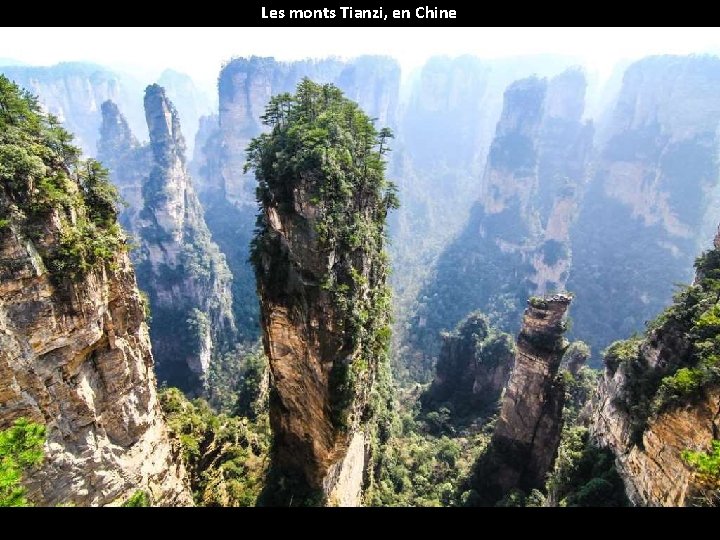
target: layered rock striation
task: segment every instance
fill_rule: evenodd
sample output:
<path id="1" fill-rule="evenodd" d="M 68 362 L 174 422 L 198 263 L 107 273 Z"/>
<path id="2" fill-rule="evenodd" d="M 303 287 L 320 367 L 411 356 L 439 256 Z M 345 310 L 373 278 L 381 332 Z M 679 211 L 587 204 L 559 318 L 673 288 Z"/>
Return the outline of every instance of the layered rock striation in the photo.
<path id="1" fill-rule="evenodd" d="M 561 361 L 567 345 L 564 335 L 566 328 L 565 317 L 572 297 L 562 294 L 550 296 L 531 298 L 525 313 L 516 346 L 515 364 L 502 401 L 501 410 L 489 446 L 479 461 L 476 472 L 476 488 L 479 494 L 479 505 L 493 505 L 515 488 L 526 492 L 544 486 L 547 473 L 552 470 L 560 440 L 563 422 L 564 388 L 561 378 L 557 377 Z"/>
<path id="2" fill-rule="evenodd" d="M 71 503 L 81 506 L 99 506 L 121 503 L 139 490 L 147 490 L 154 505 L 191 505 L 192 501 L 179 448 L 169 437 L 157 399 L 154 365 L 144 311 L 132 268 L 126 255 L 118 255 L 115 270 L 94 272 L 65 295 L 55 289 L 46 269 L 40 264 L 33 245 L 20 236 L 5 234 L 1 242 L 0 257 L 4 268 L 15 268 L 14 272 L 2 271 L 0 278 L 0 428 L 7 428 L 16 418 L 25 417 L 48 426 L 46 457 L 42 467 L 29 473 L 26 480 L 30 499 L 41 506 Z"/>
<path id="3" fill-rule="evenodd" d="M 153 360 L 143 304 L 112 205 L 111 188 L 103 178 L 102 170 L 76 161 L 77 150 L 67 145 L 68 134 L 47 122 L 39 112 L 17 95 L 19 91 L 0 76 L 0 89 L 5 107 L 0 115 L 0 153 L 13 152 L 22 159 L 4 162 L 0 192 L 0 430 L 8 427 L 21 416 L 46 425 L 48 434 L 43 465 L 24 476 L 30 499 L 38 505 L 74 504 L 99 506 L 121 504 L 138 490 L 146 491 L 154 505 L 190 505 L 192 501 L 178 448 L 171 442 L 157 399 Z"/>
<path id="4" fill-rule="evenodd" d="M 639 506 L 675 506 L 716 505 L 718 498 L 717 486 L 706 486 L 684 457 L 685 452 L 709 452 L 714 439 L 720 439 L 720 378 L 717 371 L 718 300 L 716 280 L 720 272 L 720 237 L 716 237 L 715 247 L 702 255 L 696 262 L 697 274 L 694 284 L 675 297 L 676 302 L 651 324 L 643 336 L 614 343 L 605 354 L 605 372 L 591 410 L 591 433 L 600 445 L 612 450 L 629 499 Z"/>

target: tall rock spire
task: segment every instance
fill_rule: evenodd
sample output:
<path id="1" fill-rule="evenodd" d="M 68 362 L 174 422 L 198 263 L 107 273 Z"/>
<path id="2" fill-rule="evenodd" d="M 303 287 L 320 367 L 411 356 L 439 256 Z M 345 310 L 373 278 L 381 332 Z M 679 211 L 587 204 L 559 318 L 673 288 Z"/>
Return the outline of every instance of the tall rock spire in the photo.
<path id="1" fill-rule="evenodd" d="M 479 462 L 476 474 L 477 491 L 480 495 L 480 504 L 492 506 L 512 489 L 520 489 L 526 492 L 544 486 L 546 475 L 552 468 L 557 452 L 563 423 L 562 412 L 564 401 L 564 388 L 557 375 L 567 343 L 563 335 L 566 329 L 565 316 L 571 301 L 571 296 L 558 294 L 552 296 L 531 298 L 523 318 L 522 327 L 517 340 L 515 363 L 502 403 L 501 411 L 489 447 Z"/>
<path id="2" fill-rule="evenodd" d="M 98 153 L 107 161 L 113 180 L 128 203 L 128 208 L 121 213 L 121 221 L 139 246 L 132 254 L 136 266 L 140 288 L 148 293 L 152 315 L 150 327 L 159 380 L 194 394 L 201 390 L 205 375 L 214 356 L 233 347 L 236 333 L 230 289 L 231 277 L 225 259 L 212 239 L 205 222 L 203 212 L 186 168 L 185 143 L 178 114 L 162 87 L 152 84 L 145 91 L 145 114 L 150 136 L 150 145 L 141 146 L 137 144 L 117 106 L 110 102 L 103 103 L 103 121 Z"/>
<path id="3" fill-rule="evenodd" d="M 272 504 L 323 504 L 354 506 L 360 503 L 374 437 L 373 424 L 383 407 L 382 387 L 378 383 L 387 369 L 390 303 L 385 252 L 385 218 L 391 200 L 384 177 L 383 157 L 377 146 L 377 135 L 369 119 L 336 88 L 304 81 L 298 87 L 297 100 L 280 103 L 280 109 L 290 108 L 289 121 L 273 124 L 270 136 L 253 141 L 250 162 L 255 169 L 262 214 L 252 248 L 260 300 L 264 347 L 271 366 L 270 418 L 273 431 L 273 465 L 283 483 L 270 487 Z M 318 137 L 285 147 L 290 138 L 312 132 Z M 316 152 L 325 152 L 329 160 L 299 159 Z M 283 152 L 289 153 L 282 161 L 277 158 Z M 271 101 L 268 111 L 278 104 Z"/>
<path id="4" fill-rule="evenodd" d="M 136 236 L 139 220 L 139 213 L 143 206 L 142 187 L 152 163 L 151 154 L 148 147 L 140 145 L 131 130 L 126 119 L 116 104 L 110 99 L 101 104 L 102 120 L 97 148 L 98 158 L 110 172 L 112 180 L 119 192 L 126 206 L 120 209 L 119 220 L 124 229 L 132 236 Z"/>

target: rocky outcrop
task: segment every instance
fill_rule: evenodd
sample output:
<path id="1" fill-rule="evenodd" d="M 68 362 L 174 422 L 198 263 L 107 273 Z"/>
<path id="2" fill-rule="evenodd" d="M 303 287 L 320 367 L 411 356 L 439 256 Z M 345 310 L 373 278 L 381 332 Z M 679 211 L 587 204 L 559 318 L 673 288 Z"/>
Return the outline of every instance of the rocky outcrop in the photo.
<path id="1" fill-rule="evenodd" d="M 35 143 L 26 147 L 27 156 L 36 153 L 34 169 L 13 169 L 12 162 L 7 162 L 0 191 L 0 337 L 0 430 L 9 427 L 16 418 L 25 417 L 48 426 L 43 466 L 28 472 L 24 480 L 31 500 L 39 505 L 73 504 L 101 506 L 122 503 L 138 490 L 146 491 L 155 505 L 188 505 L 192 502 L 179 450 L 171 441 L 158 404 L 153 362 L 143 304 L 112 208 L 97 195 L 108 192 L 101 179 L 69 176 L 71 151 L 65 143 L 47 144 L 43 131 L 22 130 L 27 114 L 15 123 L 15 145 L 31 140 Z M 48 185 L 40 181 L 55 182 L 54 199 L 43 198 Z M 90 242 L 97 250 L 106 247 L 101 259 L 85 250 Z M 2 122 L 12 115 L 16 100 L 2 101 L 14 104 L 3 112 Z M 5 140 L 0 136 L 0 151 L 9 151 Z"/>
<path id="2" fill-rule="evenodd" d="M 691 281 L 693 257 L 706 245 L 720 216 L 716 202 L 720 165 L 718 161 L 720 114 L 720 58 L 707 56 L 661 56 L 647 58 L 634 63 L 626 70 L 619 96 L 603 133 L 594 172 L 572 232 L 573 265 L 567 288 L 580 292 L 574 310 L 574 336 L 587 342 L 596 351 L 602 350 L 613 341 L 643 330 L 644 324 L 671 301 L 674 285 Z"/>
<path id="3" fill-rule="evenodd" d="M 0 428 L 7 428 L 15 418 L 25 417 L 49 426 L 45 461 L 42 467 L 28 475 L 26 482 L 31 500 L 41 505 L 72 503 L 80 506 L 118 504 L 140 489 L 148 491 L 154 504 L 175 506 L 192 504 L 179 449 L 170 439 L 158 404 L 152 354 L 142 303 L 127 255 L 118 256 L 116 270 L 93 273 L 71 291 L 71 301 L 56 291 L 32 244 L 19 236 L 4 233 L 0 251 L 3 270 L 0 275 Z"/>
<path id="4" fill-rule="evenodd" d="M 422 348 L 428 336 L 449 324 L 454 324 L 469 311 L 478 308 L 489 316 L 492 322 L 505 331 L 516 330 L 524 299 L 533 294 L 543 294 L 564 289 L 571 263 L 570 228 L 576 215 L 579 196 L 584 184 L 592 140 L 593 126 L 582 121 L 586 83 L 584 74 L 579 69 L 570 69 L 549 80 L 533 77 L 514 82 L 505 91 L 503 109 L 490 147 L 479 199 L 472 209 L 469 221 L 464 229 L 439 257 L 433 279 L 420 291 L 421 305 L 412 323 L 417 329 L 412 337 L 414 342 Z"/>
<path id="5" fill-rule="evenodd" d="M 643 337 L 615 343 L 606 351 L 604 375 L 590 409 L 591 433 L 599 444 L 612 450 L 629 499 L 639 506 L 691 506 L 707 503 L 702 483 L 682 457 L 685 451 L 708 452 L 714 439 L 720 439 L 720 380 L 717 374 L 717 286 L 714 278 L 720 271 L 720 234 L 713 248 L 698 258 L 696 279 L 691 287 L 676 297 L 676 302 L 651 324 Z M 717 505 L 717 490 L 713 496 Z"/>
<path id="6" fill-rule="evenodd" d="M 501 410 L 488 449 L 480 459 L 476 472 L 476 487 L 481 505 L 493 505 L 512 489 L 519 489 L 525 492 L 544 486 L 547 473 L 552 469 L 556 456 L 563 423 L 562 414 L 565 396 L 562 381 L 557 377 L 560 365 L 567 343 L 563 335 L 566 328 L 565 316 L 572 297 L 560 294 L 551 296 L 530 298 L 516 346 L 515 365 L 502 401 Z"/>
<path id="7" fill-rule="evenodd" d="M 321 504 L 359 506 L 368 466 L 373 428 L 381 395 L 376 380 L 388 361 L 390 303 L 384 247 L 385 216 L 390 202 L 384 188 L 382 154 L 369 145 L 366 154 L 358 154 L 354 128 L 372 136 L 370 121 L 339 92 L 304 80 L 299 86 L 296 100 L 288 103 L 290 124 L 276 124 L 269 137 L 257 140 L 262 149 L 255 151 L 252 163 L 259 183 L 258 193 L 262 214 L 253 244 L 252 258 L 256 271 L 264 346 L 271 368 L 270 419 L 273 432 L 273 466 L 278 482 L 268 486 L 269 504 Z M 348 172 L 341 174 L 314 161 L 295 158 L 312 150 L 314 143 L 327 148 L 336 155 L 351 156 Z M 318 143 L 310 141 L 286 147 L 289 133 L 311 131 L 324 138 Z M 335 139 L 322 122 L 332 114 L 333 125 L 347 134 L 347 138 Z M 327 108 L 327 114 L 312 115 L 310 107 Z M 290 155 L 284 161 L 277 158 L 286 152 Z M 340 113 L 355 110 L 352 117 Z M 364 230 L 360 238 L 352 231 Z M 260 161 L 258 155 L 270 156 Z M 346 119 L 355 118 L 356 125 Z"/>
<path id="8" fill-rule="evenodd" d="M 307 180 L 295 189 L 293 206 L 290 211 L 271 206 L 264 207 L 264 221 L 267 227 L 263 241 L 273 244 L 272 251 L 263 252 L 258 269 L 258 289 L 261 300 L 261 320 L 264 346 L 271 368 L 270 420 L 273 429 L 274 467 L 290 482 L 291 490 L 299 497 L 295 504 L 303 504 L 303 495 L 316 502 L 324 500 L 330 505 L 356 506 L 360 505 L 368 442 L 366 436 L 363 415 L 368 402 L 377 367 L 377 359 L 361 358 L 346 327 L 345 315 L 337 308 L 335 293 L 321 286 L 328 272 L 336 272 L 334 262 L 342 256 L 334 251 L 320 251 L 314 230 L 317 210 L 309 201 L 311 186 Z M 359 259 L 356 266 L 367 281 L 361 296 L 370 297 L 371 290 L 383 286 L 377 279 L 377 261 Z M 345 381 L 354 372 L 352 383 Z"/>
<path id="9" fill-rule="evenodd" d="M 693 495 L 697 495 L 698 488 L 691 470 L 680 456 L 687 450 L 708 451 L 712 441 L 720 436 L 720 391 L 716 389 L 702 395 L 690 405 L 660 415 L 652 419 L 642 434 L 640 443 L 635 443 L 633 420 L 627 412 L 617 405 L 616 398 L 627 391 L 628 375 L 625 367 L 612 374 L 607 372 L 601 381 L 593 411 L 592 424 L 592 433 L 600 445 L 610 448 L 616 456 L 616 466 L 624 482 L 627 496 L 637 506 L 689 506 L 693 504 Z M 643 351 L 649 358 L 660 359 L 662 355 L 662 348 L 648 348 Z"/>
<path id="10" fill-rule="evenodd" d="M 561 364 L 561 369 L 567 370 L 572 376 L 577 376 L 580 371 L 587 363 L 591 355 L 590 348 L 584 342 L 576 341 L 569 345 L 563 357 Z"/>
<path id="11" fill-rule="evenodd" d="M 443 342 L 436 370 L 436 375 L 431 386 L 422 399 L 425 406 L 450 406 L 454 417 L 476 416 L 491 411 L 497 404 L 513 367 L 514 355 L 512 338 L 491 328 L 485 316 L 477 312 L 470 315 L 460 323 L 454 332 L 443 335 Z"/>
<path id="12" fill-rule="evenodd" d="M 138 146 L 117 107 L 110 102 L 103 105 L 104 118 L 99 153 L 106 160 L 112 179 L 129 204 L 121 215 L 121 220 L 133 235 L 140 248 L 133 253 L 140 288 L 148 293 L 152 317 L 150 327 L 158 379 L 191 393 L 199 392 L 213 356 L 229 349 L 234 343 L 236 330 L 232 311 L 231 278 L 225 259 L 212 239 L 204 220 L 203 211 L 187 171 L 185 161 L 185 145 L 177 112 L 160 86 L 152 85 L 146 89 L 145 106 L 150 138 L 150 145 Z"/>

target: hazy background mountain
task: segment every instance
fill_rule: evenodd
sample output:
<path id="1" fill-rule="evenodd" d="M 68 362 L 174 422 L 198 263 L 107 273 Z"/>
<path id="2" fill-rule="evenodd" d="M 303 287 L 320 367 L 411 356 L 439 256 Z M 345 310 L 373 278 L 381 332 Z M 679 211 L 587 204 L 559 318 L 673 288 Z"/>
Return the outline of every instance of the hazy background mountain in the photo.
<path id="1" fill-rule="evenodd" d="M 187 126 L 188 147 L 191 154 L 199 117 L 212 111 L 212 98 L 199 89 L 189 76 L 169 69 L 164 71 L 156 81 L 145 81 L 139 77 L 103 66 L 85 62 L 64 62 L 51 66 L 30 66 L 24 63 L 0 59 L 0 72 L 39 97 L 41 103 L 49 113 L 54 114 L 75 136 L 76 142 L 88 156 L 96 156 L 101 119 L 100 105 L 108 99 L 118 104 L 124 112 L 132 131 L 142 140 L 147 140 L 148 134 L 142 107 L 142 91 L 149 82 L 157 82 L 166 88 L 169 97 L 175 101 L 183 119 L 183 126 Z"/>
<path id="2" fill-rule="evenodd" d="M 269 96 L 292 90 L 302 77 L 336 84 L 376 119 L 378 126 L 389 125 L 395 133 L 387 172 L 398 186 L 402 207 L 390 219 L 395 314 L 394 357 L 397 378 L 427 380 L 436 359 L 442 330 L 451 329 L 472 310 L 481 309 L 503 330 L 516 331 L 525 296 L 567 287 L 576 293 L 573 334 L 592 344 L 595 355 L 617 338 L 642 329 L 645 321 L 670 299 L 675 283 L 690 280 L 693 255 L 711 235 L 717 220 L 718 174 L 715 163 L 716 57 L 657 57 L 635 62 L 622 61 L 604 74 L 582 68 L 580 57 L 548 54 L 488 60 L 469 55 L 434 57 L 410 72 L 390 57 L 366 56 L 348 61 L 338 59 L 280 62 L 271 58 L 238 58 L 227 63 L 218 75 L 217 95 L 209 95 L 189 75 L 167 68 L 156 79 L 176 106 L 186 141 L 189 170 L 204 208 L 206 221 L 233 274 L 233 311 L 241 338 L 251 343 L 259 334 L 254 278 L 248 262 L 248 247 L 255 221 L 254 178 L 243 172 L 246 144 L 264 129 L 260 119 Z M 108 99 L 116 103 L 139 141 L 148 139 L 141 101 L 143 85 L 133 76 L 95 64 L 73 62 L 47 67 L 5 65 L 0 71 L 38 95 L 43 106 L 66 123 L 87 155 L 96 155 L 102 115 L 100 105 Z M 571 100 L 557 76 L 571 67 L 581 79 Z M 535 76 L 539 101 L 523 104 L 536 90 L 512 94 L 507 88 Z M 627 278 L 647 267 L 635 280 Z"/>

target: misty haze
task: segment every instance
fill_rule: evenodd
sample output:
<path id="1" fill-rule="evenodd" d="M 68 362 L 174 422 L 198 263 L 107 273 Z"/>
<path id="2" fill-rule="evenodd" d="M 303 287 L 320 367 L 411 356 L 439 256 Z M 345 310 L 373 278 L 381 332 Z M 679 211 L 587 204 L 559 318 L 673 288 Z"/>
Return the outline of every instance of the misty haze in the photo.
<path id="1" fill-rule="evenodd" d="M 716 506 L 720 505 L 720 68 L 720 42 L 703 30 L 668 50 L 652 28 L 643 47 L 615 42 L 599 54 L 613 30 L 589 29 L 587 41 L 562 47 L 551 29 L 527 29 L 534 38 L 548 33 L 547 50 L 514 28 L 492 53 L 477 29 L 427 29 L 424 41 L 411 29 L 392 29 L 417 47 L 363 45 L 355 38 L 374 29 L 353 28 L 342 48 L 319 44 L 336 29 L 291 29 L 318 34 L 294 51 L 288 42 L 275 57 L 242 35 L 221 28 L 207 58 L 158 53 L 133 63 L 136 45 L 79 56 L 73 43 L 53 54 L 41 43 L 24 52 L 0 38 L 0 480 L 0 506 Z"/>

